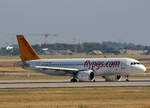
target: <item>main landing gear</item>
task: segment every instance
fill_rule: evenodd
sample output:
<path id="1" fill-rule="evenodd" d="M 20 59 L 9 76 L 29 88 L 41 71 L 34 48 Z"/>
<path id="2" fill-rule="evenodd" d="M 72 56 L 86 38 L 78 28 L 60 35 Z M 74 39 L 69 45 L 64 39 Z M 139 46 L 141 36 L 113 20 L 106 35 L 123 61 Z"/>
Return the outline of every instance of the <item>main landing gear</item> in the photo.
<path id="1" fill-rule="evenodd" d="M 73 73 L 73 78 L 69 81 L 72 82 L 78 82 L 77 77 L 77 73 L 75 73 L 77 72 Z"/>
<path id="2" fill-rule="evenodd" d="M 77 82 L 77 79 L 75 78 L 73 78 L 69 81 L 72 82 Z"/>
<path id="3" fill-rule="evenodd" d="M 124 76 L 126 77 L 126 81 L 129 82 L 128 76 L 129 77 L 128 75 Z"/>

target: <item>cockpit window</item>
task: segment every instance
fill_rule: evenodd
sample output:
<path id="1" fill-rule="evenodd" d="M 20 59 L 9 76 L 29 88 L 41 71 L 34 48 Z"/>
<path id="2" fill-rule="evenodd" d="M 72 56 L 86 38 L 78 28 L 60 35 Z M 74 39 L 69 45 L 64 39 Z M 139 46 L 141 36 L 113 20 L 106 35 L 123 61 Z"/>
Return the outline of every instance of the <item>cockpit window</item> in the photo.
<path id="1" fill-rule="evenodd" d="M 139 62 L 131 62 L 131 65 L 141 64 Z"/>

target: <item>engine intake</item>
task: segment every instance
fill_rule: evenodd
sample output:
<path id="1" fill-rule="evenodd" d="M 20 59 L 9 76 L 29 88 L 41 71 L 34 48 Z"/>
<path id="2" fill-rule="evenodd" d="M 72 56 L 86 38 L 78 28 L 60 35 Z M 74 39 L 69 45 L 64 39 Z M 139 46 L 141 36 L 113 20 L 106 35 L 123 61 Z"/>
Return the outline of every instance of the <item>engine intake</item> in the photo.
<path id="1" fill-rule="evenodd" d="M 87 71 L 82 71 L 78 72 L 77 77 L 79 80 L 80 81 L 94 81 L 95 77 L 95 75 L 93 71 L 91 70 Z"/>

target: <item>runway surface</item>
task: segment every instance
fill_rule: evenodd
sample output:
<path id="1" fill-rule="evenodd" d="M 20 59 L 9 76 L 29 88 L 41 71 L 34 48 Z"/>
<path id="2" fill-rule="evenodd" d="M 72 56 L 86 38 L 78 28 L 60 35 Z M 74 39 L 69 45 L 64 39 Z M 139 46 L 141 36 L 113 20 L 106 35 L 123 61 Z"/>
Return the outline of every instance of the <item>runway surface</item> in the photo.
<path id="1" fill-rule="evenodd" d="M 46 75 L 42 73 L 17 73 L 17 70 L 16 72 L 14 71 L 0 71 L 0 75 L 14 76 L 33 76 Z M 150 73 L 141 73 L 134 75 L 129 75 L 132 76 L 150 76 Z"/>
<path id="2" fill-rule="evenodd" d="M 150 87 L 150 79 L 137 79 L 139 80 L 135 79 L 134 81 L 134 79 L 129 82 L 122 81 L 120 82 L 106 82 L 103 80 L 99 80 L 95 82 L 82 82 L 72 83 L 68 81 L 70 80 L 14 80 L 0 81 L 0 89 L 16 89 L 33 88 L 89 88 L 106 87 Z"/>

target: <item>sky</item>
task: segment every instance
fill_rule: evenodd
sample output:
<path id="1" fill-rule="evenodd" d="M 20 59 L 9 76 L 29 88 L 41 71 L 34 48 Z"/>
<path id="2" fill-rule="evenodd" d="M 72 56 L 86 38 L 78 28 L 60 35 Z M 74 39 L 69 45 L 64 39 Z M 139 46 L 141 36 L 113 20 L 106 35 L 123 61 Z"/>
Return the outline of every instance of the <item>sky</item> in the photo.
<path id="1" fill-rule="evenodd" d="M 71 42 L 76 40 L 76 42 L 98 42 L 107 41 L 124 42 L 128 42 L 126 43 L 132 42 L 136 44 L 150 45 L 150 0 L 0 0 L 0 46 L 6 45 L 6 42 L 13 43 L 17 43 L 15 34 L 25 34 L 25 37 L 33 44 L 37 44 L 44 43 L 44 37 L 40 35 L 44 33 L 57 34 L 57 37 L 50 36 L 48 39 L 49 43 L 58 42 Z"/>

